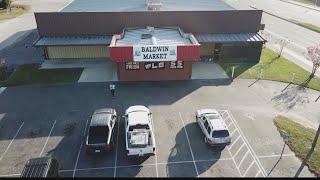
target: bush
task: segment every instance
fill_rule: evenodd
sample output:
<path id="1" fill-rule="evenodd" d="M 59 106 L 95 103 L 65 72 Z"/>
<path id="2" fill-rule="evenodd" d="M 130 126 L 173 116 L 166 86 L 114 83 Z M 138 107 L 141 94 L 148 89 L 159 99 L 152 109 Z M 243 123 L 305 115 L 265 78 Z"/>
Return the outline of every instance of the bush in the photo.
<path id="1" fill-rule="evenodd" d="M 6 9 L 8 6 L 10 2 L 10 0 L 0 0 L 0 8 Z"/>

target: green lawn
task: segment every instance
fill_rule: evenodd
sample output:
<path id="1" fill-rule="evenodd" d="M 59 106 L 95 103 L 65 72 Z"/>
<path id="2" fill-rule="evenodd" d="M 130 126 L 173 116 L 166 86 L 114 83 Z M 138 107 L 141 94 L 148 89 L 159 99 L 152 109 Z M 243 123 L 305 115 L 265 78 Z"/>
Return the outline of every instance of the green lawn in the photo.
<path id="1" fill-rule="evenodd" d="M 8 14 L 6 9 L 1 9 L 0 12 L 0 20 L 2 20 L 14 18 L 23 14 L 27 12 L 27 10 L 23 8 L 17 7 L 12 7 L 12 9 L 10 13 Z"/>
<path id="2" fill-rule="evenodd" d="M 38 65 L 36 64 L 27 64 L 21 66 L 8 78 L 6 82 L 0 82 L 0 85 L 5 86 L 12 86 L 28 84 L 43 84 L 56 83 L 60 83 L 77 82 L 81 74 L 83 69 L 82 68 L 70 69 L 62 69 L 42 70 L 38 69 Z"/>
<path id="3" fill-rule="evenodd" d="M 297 23 L 301 26 L 307 28 L 316 32 L 320 33 L 320 27 L 309 23 Z"/>
<path id="4" fill-rule="evenodd" d="M 308 77 L 310 73 L 303 69 L 301 67 L 282 57 L 278 58 L 278 54 L 271 50 L 266 48 L 264 48 L 261 55 L 260 62 L 257 64 L 248 63 L 236 64 L 221 64 L 222 68 L 225 69 L 228 75 L 231 76 L 231 72 L 232 66 L 236 66 L 235 73 L 235 77 L 246 79 L 254 79 L 260 77 L 260 72 L 262 72 L 261 79 L 271 80 L 285 82 L 290 82 L 292 78 L 292 74 L 295 73 L 295 78 L 293 82 L 295 84 L 300 84 L 304 82 Z M 308 85 L 309 88 L 314 89 L 320 91 L 320 78 L 313 78 Z"/>
<path id="5" fill-rule="evenodd" d="M 281 116 L 277 116 L 274 120 L 274 122 L 279 131 L 283 130 L 288 133 L 291 137 L 291 139 L 288 145 L 289 145 L 290 149 L 295 153 L 295 155 L 302 159 L 306 156 L 310 148 L 316 132 L 314 129 L 307 128 L 285 117 Z M 307 164 L 310 170 L 315 173 L 319 176 L 320 174 L 320 140 L 318 140 L 316 147 Z"/>

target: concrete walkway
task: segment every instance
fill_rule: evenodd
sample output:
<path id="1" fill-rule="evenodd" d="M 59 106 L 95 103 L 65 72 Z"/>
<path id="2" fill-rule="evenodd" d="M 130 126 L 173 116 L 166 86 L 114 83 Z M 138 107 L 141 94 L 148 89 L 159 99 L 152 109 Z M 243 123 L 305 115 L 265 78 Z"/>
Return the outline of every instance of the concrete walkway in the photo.
<path id="1" fill-rule="evenodd" d="M 221 68 L 219 64 L 210 62 L 194 62 L 192 66 L 192 74 L 191 79 L 229 79 L 229 78 L 225 71 Z"/>

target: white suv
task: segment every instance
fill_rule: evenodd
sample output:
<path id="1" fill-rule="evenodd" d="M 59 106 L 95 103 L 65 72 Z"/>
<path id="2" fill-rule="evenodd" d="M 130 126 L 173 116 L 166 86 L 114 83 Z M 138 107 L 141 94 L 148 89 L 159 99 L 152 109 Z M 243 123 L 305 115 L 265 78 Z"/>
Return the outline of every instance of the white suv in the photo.
<path id="1" fill-rule="evenodd" d="M 201 109 L 196 112 L 196 119 L 201 129 L 205 136 L 205 142 L 210 145 L 229 145 L 231 142 L 231 137 L 229 133 L 228 129 L 224 121 L 218 111 L 214 109 Z"/>
<path id="2" fill-rule="evenodd" d="M 155 139 L 152 124 L 152 115 L 148 108 L 144 106 L 138 105 L 136 106 L 132 106 L 127 109 L 124 116 L 125 120 L 126 140 L 126 147 L 127 155 L 130 156 L 138 156 L 151 155 L 155 154 Z"/>

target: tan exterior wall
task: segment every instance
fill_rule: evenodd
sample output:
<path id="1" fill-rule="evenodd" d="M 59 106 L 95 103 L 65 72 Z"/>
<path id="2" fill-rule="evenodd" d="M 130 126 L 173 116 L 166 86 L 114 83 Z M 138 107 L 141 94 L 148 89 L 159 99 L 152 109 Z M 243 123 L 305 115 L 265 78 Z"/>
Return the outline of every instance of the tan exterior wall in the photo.
<path id="1" fill-rule="evenodd" d="M 109 48 L 106 46 L 49 46 L 51 47 L 47 47 L 48 58 L 51 59 L 56 59 L 81 58 L 108 58 L 109 56 Z"/>

